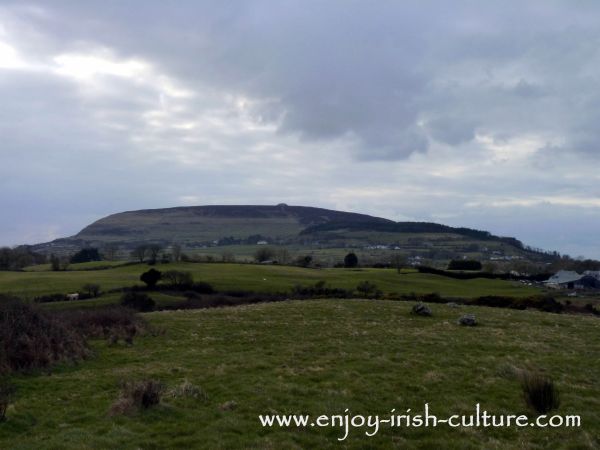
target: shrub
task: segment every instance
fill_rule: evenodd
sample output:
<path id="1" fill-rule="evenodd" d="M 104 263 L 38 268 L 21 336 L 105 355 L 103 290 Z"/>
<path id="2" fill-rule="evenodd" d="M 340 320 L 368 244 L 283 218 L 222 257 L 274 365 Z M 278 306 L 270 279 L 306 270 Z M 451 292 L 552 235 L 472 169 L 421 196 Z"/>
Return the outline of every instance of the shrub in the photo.
<path id="1" fill-rule="evenodd" d="M 125 293 L 122 297 L 120 302 L 122 306 L 136 310 L 142 312 L 148 312 L 153 310 L 155 306 L 154 300 L 147 295 L 143 293 L 130 291 Z"/>
<path id="2" fill-rule="evenodd" d="M 46 368 L 57 362 L 79 360 L 88 355 L 88 349 L 83 335 L 72 329 L 56 318 L 31 306 L 14 299 L 0 296 L 0 373 L 7 373 L 15 371 L 27 371 Z"/>
<path id="3" fill-rule="evenodd" d="M 152 268 L 145 272 L 140 275 L 140 280 L 145 283 L 147 287 L 151 289 L 155 287 L 158 282 L 162 277 L 162 273 L 154 268 Z"/>
<path id="4" fill-rule="evenodd" d="M 5 421 L 6 419 L 6 412 L 8 408 L 12 401 L 13 396 L 17 388 L 5 377 L 1 377 L 0 380 L 0 422 Z"/>
<path id="5" fill-rule="evenodd" d="M 92 283 L 88 283 L 83 285 L 81 289 L 88 294 L 89 297 L 96 297 L 99 295 L 100 289 L 100 285 Z"/>
<path id="6" fill-rule="evenodd" d="M 377 285 L 368 281 L 362 281 L 357 284 L 356 290 L 362 295 L 366 297 L 370 297 L 369 296 L 377 291 Z"/>
<path id="7" fill-rule="evenodd" d="M 191 286 L 191 290 L 197 293 L 202 294 L 213 294 L 215 291 L 212 285 L 206 282 L 194 282 Z"/>
<path id="8" fill-rule="evenodd" d="M 434 303 L 444 303 L 447 301 L 441 297 L 439 293 L 431 292 L 433 293 L 429 293 L 423 294 L 418 296 L 418 298 L 421 302 Z"/>
<path id="9" fill-rule="evenodd" d="M 478 271 L 482 270 L 482 266 L 481 262 L 474 260 L 451 260 L 448 266 L 448 270 L 469 270 Z"/>
<path id="10" fill-rule="evenodd" d="M 162 280 L 167 284 L 179 289 L 188 288 L 192 286 L 193 282 L 193 277 L 190 272 L 174 270 L 170 270 L 162 273 Z"/>
<path id="11" fill-rule="evenodd" d="M 534 296 L 522 298 L 498 296 L 482 296 L 470 301 L 471 304 L 485 306 L 509 308 L 523 310 L 527 308 L 534 308 L 546 312 L 561 313 L 564 309 L 564 305 L 554 299 L 555 298 L 544 296 Z"/>
<path id="12" fill-rule="evenodd" d="M 355 253 L 349 253 L 345 256 L 344 261 L 344 267 L 349 268 L 353 268 L 358 266 L 358 259 Z"/>
<path id="13" fill-rule="evenodd" d="M 33 301 L 37 303 L 44 303 L 49 302 L 64 301 L 66 296 L 64 295 L 66 294 L 48 294 L 50 295 L 46 295 L 38 296 L 33 298 Z"/>
<path id="14" fill-rule="evenodd" d="M 257 262 L 263 262 L 271 260 L 275 257 L 275 251 L 271 248 L 267 247 L 263 247 L 256 250 L 254 257 Z"/>
<path id="15" fill-rule="evenodd" d="M 310 266 L 312 262 L 312 258 L 313 259 L 311 255 L 306 255 L 304 256 L 299 256 L 296 261 L 296 264 L 302 267 L 306 268 Z"/>
<path id="16" fill-rule="evenodd" d="M 521 385 L 525 401 L 528 406 L 540 414 L 544 414 L 558 407 L 560 403 L 559 392 L 553 381 L 549 378 L 536 372 L 527 371 L 523 371 L 521 375 Z"/>
<path id="17" fill-rule="evenodd" d="M 312 285 L 307 286 L 295 285 L 291 291 L 291 295 L 297 297 L 324 297 L 347 298 L 352 297 L 352 292 L 341 288 L 328 287 L 324 281 L 319 281 Z"/>
<path id="18" fill-rule="evenodd" d="M 586 311 L 591 313 L 594 315 L 600 315 L 600 311 L 594 305 L 590 303 L 589 303 L 584 306 Z M 570 305 L 570 303 L 571 302 L 567 301 L 567 305 Z"/>
<path id="19" fill-rule="evenodd" d="M 164 384 L 155 380 L 142 380 L 144 381 L 127 382 L 123 383 L 119 397 L 111 407 L 109 415 L 128 414 L 141 410 L 148 409 L 159 404 L 161 399 L 161 395 L 164 390 Z"/>

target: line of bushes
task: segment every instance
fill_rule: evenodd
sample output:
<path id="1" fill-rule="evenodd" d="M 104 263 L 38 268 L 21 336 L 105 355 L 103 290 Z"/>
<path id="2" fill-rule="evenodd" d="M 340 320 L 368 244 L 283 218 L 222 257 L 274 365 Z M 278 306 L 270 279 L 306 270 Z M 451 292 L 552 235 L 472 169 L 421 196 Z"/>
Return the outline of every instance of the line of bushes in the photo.
<path id="1" fill-rule="evenodd" d="M 531 275 L 516 275 L 508 273 L 474 272 L 451 271 L 425 266 L 417 266 L 418 273 L 425 273 L 438 275 L 461 280 L 480 278 L 492 279 L 511 280 L 543 281 L 548 279 L 553 274 L 549 273 L 543 273 Z"/>

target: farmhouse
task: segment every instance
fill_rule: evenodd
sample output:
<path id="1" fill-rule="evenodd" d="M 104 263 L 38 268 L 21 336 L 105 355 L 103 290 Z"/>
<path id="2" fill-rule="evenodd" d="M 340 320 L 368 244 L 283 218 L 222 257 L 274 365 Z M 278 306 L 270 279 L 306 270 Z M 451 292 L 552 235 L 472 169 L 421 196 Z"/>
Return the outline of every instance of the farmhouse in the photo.
<path id="1" fill-rule="evenodd" d="M 549 287 L 559 289 L 577 289 L 596 288 L 600 288 L 600 273 L 588 271 L 582 274 L 572 271 L 561 270 L 544 282 Z"/>

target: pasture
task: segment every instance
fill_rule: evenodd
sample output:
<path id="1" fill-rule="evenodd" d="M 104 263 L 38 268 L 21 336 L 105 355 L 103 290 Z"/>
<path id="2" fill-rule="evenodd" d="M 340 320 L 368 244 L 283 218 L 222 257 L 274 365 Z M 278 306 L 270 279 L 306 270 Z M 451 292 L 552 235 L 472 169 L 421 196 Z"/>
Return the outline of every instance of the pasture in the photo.
<path id="1" fill-rule="evenodd" d="M 256 448 L 267 449 L 328 448 L 408 448 L 503 449 L 598 448 L 600 444 L 600 346 L 597 338 L 600 328 L 598 318 L 492 308 L 433 305 L 433 317 L 412 317 L 409 303 L 377 300 L 337 300 L 329 299 L 262 304 L 232 308 L 152 313 L 142 315 L 155 326 L 164 329 L 164 335 L 138 337 L 132 346 L 93 341 L 94 356 L 78 365 L 62 365 L 48 374 L 15 376 L 19 396 L 8 411 L 8 420 L 0 425 L 0 448 L 23 449 L 54 448 L 61 449 Z M 514 370 L 536 368 L 554 379 L 562 395 L 558 414 L 581 414 L 582 428 L 411 428 L 382 427 L 374 437 L 366 437 L 365 428 L 352 430 L 344 444 L 336 440 L 344 434 L 340 428 L 264 428 L 259 425 L 258 414 L 343 414 L 347 407 L 353 413 L 388 415 L 391 409 L 421 411 L 425 402 L 438 417 L 454 414 L 470 414 L 476 403 L 494 414 L 534 414 L 525 406 Z M 109 416 L 108 411 L 118 395 L 121 380 L 157 379 L 171 389 L 187 380 L 201 390 L 200 397 L 165 396 L 159 406 L 131 415 Z M 481 324 L 470 329 L 456 325 L 458 315 L 474 312 Z"/>
<path id="2" fill-rule="evenodd" d="M 218 290 L 243 290 L 265 293 L 288 292 L 296 284 L 313 284 L 321 280 L 333 287 L 352 289 L 361 281 L 366 280 L 376 284 L 379 289 L 386 293 L 408 294 L 412 293 L 421 294 L 436 292 L 445 297 L 457 297 L 470 298 L 486 295 L 497 295 L 523 297 L 541 292 L 537 288 L 524 286 L 516 282 L 486 279 L 458 280 L 436 275 L 418 273 L 413 270 L 404 270 L 400 273 L 393 269 L 371 269 L 367 268 L 349 269 L 333 268 L 317 269 L 272 265 L 214 263 L 171 263 L 152 266 L 159 270 L 178 270 L 189 271 L 196 281 L 204 281 L 210 283 Z M 100 285 L 103 291 L 142 284 L 139 275 L 150 268 L 147 264 L 129 264 L 101 270 L 89 270 L 89 263 L 85 263 L 85 271 L 77 264 L 71 265 L 69 271 L 57 272 L 43 270 L 38 266 L 35 271 L 13 272 L 0 272 L 0 293 L 11 294 L 27 299 L 46 294 L 76 292 L 86 283 L 95 283 Z"/>

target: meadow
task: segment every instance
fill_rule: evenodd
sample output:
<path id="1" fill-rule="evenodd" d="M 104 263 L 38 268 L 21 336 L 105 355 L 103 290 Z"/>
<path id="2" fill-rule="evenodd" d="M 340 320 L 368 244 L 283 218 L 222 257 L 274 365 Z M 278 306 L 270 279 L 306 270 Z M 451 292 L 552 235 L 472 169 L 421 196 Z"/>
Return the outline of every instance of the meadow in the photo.
<path id="1" fill-rule="evenodd" d="M 486 279 L 458 280 L 436 275 L 418 273 L 413 270 L 404 270 L 400 273 L 393 269 L 377 269 L 363 268 L 351 269 L 335 268 L 317 269 L 288 266 L 245 264 L 213 263 L 171 263 L 152 266 L 159 270 L 181 270 L 190 272 L 196 281 L 206 281 L 219 290 L 246 290 L 261 293 L 271 293 L 288 292 L 296 284 L 308 285 L 320 281 L 324 281 L 333 287 L 352 289 L 361 281 L 366 280 L 376 284 L 379 289 L 386 293 L 408 294 L 412 293 L 421 294 L 436 292 L 445 297 L 455 297 L 470 298 L 486 295 L 499 295 L 523 297 L 540 293 L 538 288 L 525 286 L 516 282 Z M 30 271 L 18 272 L 0 272 L 0 293 L 11 294 L 27 299 L 46 294 L 77 292 L 86 283 L 100 284 L 102 291 L 143 284 L 139 279 L 140 274 L 149 269 L 148 264 L 129 264 L 101 270 L 88 270 L 94 266 L 87 265 L 84 270 L 76 264 L 71 265 L 69 271 L 53 272 L 44 266 L 37 267 Z"/>
<path id="2" fill-rule="evenodd" d="M 600 444 L 600 362 L 599 325 L 598 318 L 471 306 L 457 308 L 432 304 L 433 317 L 412 316 L 409 303 L 379 300 L 337 300 L 329 299 L 268 303 L 241 307 L 142 314 L 151 324 L 164 330 L 164 335 L 138 337 L 132 346 L 93 341 L 94 356 L 78 365 L 61 365 L 48 374 L 14 376 L 18 394 L 8 413 L 8 420 L 0 425 L 0 448 L 27 449 L 245 448 L 276 449 L 324 448 L 408 448 L 503 449 L 598 448 Z M 557 414 L 581 414 L 582 428 L 449 428 L 391 428 L 383 426 L 374 437 L 365 436 L 366 428 L 352 430 L 343 444 L 336 440 L 344 434 L 340 428 L 262 428 L 258 414 L 343 414 L 347 407 L 353 413 L 388 415 L 391 410 L 420 412 L 427 401 L 434 415 L 470 414 L 477 403 L 492 414 L 533 414 L 525 405 L 515 372 L 520 369 L 536 369 L 555 379 L 562 398 Z M 170 389 L 186 381 L 200 389 L 197 398 L 164 395 L 161 405 L 132 415 L 109 416 L 108 411 L 118 395 L 122 380 L 158 379 Z M 456 325 L 459 314 L 474 313 L 481 324 L 475 328 Z"/>

